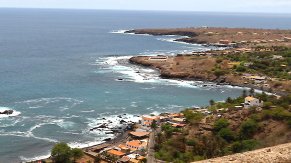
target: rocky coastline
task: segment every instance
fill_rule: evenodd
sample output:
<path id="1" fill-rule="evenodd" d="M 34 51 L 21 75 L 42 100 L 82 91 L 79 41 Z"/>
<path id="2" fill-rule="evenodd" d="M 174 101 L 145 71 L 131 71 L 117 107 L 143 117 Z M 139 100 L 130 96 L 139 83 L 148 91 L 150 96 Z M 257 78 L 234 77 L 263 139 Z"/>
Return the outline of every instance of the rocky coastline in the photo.
<path id="1" fill-rule="evenodd" d="M 183 38 L 179 38 L 174 41 L 181 41 L 186 43 L 197 44 L 201 44 L 205 46 L 230 47 L 240 47 L 263 46 L 286 46 L 291 47 L 291 31 L 289 30 L 260 29 L 244 28 L 233 28 L 211 27 L 199 27 L 195 28 L 184 28 L 162 29 L 139 29 L 129 30 L 124 33 L 142 34 L 146 34 L 155 36 L 168 35 L 184 36 Z"/>
<path id="2" fill-rule="evenodd" d="M 206 62 L 199 63 L 199 64 L 204 64 L 204 66 L 203 66 L 196 67 L 199 69 L 203 69 L 203 67 L 204 67 L 208 67 L 208 70 L 205 68 L 205 71 L 201 70 L 196 71 L 198 72 L 193 71 L 192 73 L 182 72 L 172 71 L 174 70 L 167 66 L 165 66 L 165 62 L 157 62 L 159 61 L 152 62 L 148 62 L 149 60 L 148 61 L 149 56 L 136 56 L 138 57 L 133 57 L 129 59 L 129 63 L 140 66 L 149 67 L 158 70 L 159 73 L 161 78 L 169 79 L 186 80 L 198 81 L 207 82 L 211 82 L 218 85 L 227 85 L 234 86 L 251 89 L 252 88 L 258 90 L 275 94 L 281 96 L 287 95 L 288 93 L 274 89 L 272 92 L 268 92 L 271 90 L 268 88 L 263 88 L 250 83 L 245 83 L 245 81 L 243 80 L 237 80 L 237 76 L 218 77 L 213 74 L 215 73 L 210 73 L 210 69 L 207 65 L 209 65 L 208 61 Z M 172 57 L 177 59 L 177 56 Z"/>
<path id="3" fill-rule="evenodd" d="M 137 56 L 129 59 L 129 63 L 135 65 L 153 68 L 158 70 L 161 78 L 190 80 L 212 82 L 221 85 L 227 85 L 251 88 L 280 95 L 286 95 L 290 93 L 284 90 L 275 88 L 274 82 L 269 82 L 265 85 L 271 85 L 267 87 L 249 82 L 241 78 L 240 74 L 217 75 L 212 71 L 217 65 L 217 60 L 215 56 L 224 55 L 227 51 L 235 53 L 240 49 L 252 49 L 249 51 L 254 51 L 255 47 L 265 46 L 268 47 L 278 46 L 291 47 L 291 42 L 287 38 L 291 37 L 290 30 L 280 30 L 258 29 L 234 28 L 225 28 L 203 27 L 198 28 L 188 28 L 166 29 L 139 29 L 126 31 L 125 33 L 146 34 L 155 36 L 166 35 L 171 35 L 186 36 L 175 40 L 193 44 L 200 44 L 204 46 L 224 47 L 227 49 L 206 51 L 202 56 L 199 53 L 195 52 L 188 54 L 178 55 L 169 57 L 165 60 L 156 59 L 152 60 L 152 56 Z M 267 38 L 275 40 L 262 40 Z M 290 83 L 286 83 L 287 87 L 289 87 Z M 282 38 L 283 34 L 287 37 Z M 285 38 L 285 40 L 280 40 Z M 197 58 L 193 57 L 197 56 Z"/>

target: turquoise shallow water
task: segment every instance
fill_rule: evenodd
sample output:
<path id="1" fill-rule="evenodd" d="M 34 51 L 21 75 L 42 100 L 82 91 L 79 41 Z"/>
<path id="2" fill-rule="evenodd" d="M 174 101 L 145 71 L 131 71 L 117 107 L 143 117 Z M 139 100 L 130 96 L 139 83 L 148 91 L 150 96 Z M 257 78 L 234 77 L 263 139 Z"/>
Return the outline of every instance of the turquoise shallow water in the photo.
<path id="1" fill-rule="evenodd" d="M 9 117 L 0 117 L 0 162 L 17 162 L 47 155 L 55 142 L 64 141 L 73 146 L 88 145 L 99 143 L 105 138 L 114 136 L 102 131 L 89 132 L 89 129 L 105 121 L 101 118 L 112 121 L 112 126 L 119 124 L 118 115 L 123 115 L 123 119 L 132 120 L 137 119 L 136 115 L 162 112 L 171 112 L 178 111 L 186 107 L 207 105 L 210 99 L 223 100 L 227 97 L 234 97 L 239 95 L 243 89 L 223 86 L 203 85 L 206 83 L 160 79 L 154 70 L 129 65 L 124 61 L 131 56 L 145 54 L 172 54 L 194 50 L 205 50 L 205 48 L 198 45 L 191 45 L 172 42 L 175 37 L 166 36 L 162 37 L 131 35 L 123 34 L 118 30 L 153 27 L 168 27 L 211 26 L 246 27 L 275 28 L 289 28 L 291 24 L 289 15 L 254 15 L 205 13 L 153 12 L 121 11 L 67 10 L 9 9 L 0 9 L 0 109 L 7 107 L 16 111 L 17 116 Z M 124 81 L 117 81 L 120 77 Z M 117 61 L 123 58 L 122 63 Z"/>

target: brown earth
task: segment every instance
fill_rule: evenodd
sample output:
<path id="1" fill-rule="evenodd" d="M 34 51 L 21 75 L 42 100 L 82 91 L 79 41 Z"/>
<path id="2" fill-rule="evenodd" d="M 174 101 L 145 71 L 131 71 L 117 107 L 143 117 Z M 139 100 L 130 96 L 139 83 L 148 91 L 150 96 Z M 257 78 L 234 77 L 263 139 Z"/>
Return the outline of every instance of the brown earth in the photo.
<path id="1" fill-rule="evenodd" d="M 181 56 L 171 56 L 164 60 L 154 60 L 149 56 L 139 56 L 130 58 L 131 63 L 154 68 L 159 69 L 161 77 L 166 78 L 174 78 L 195 80 L 208 81 L 219 83 L 229 84 L 239 86 L 245 87 L 249 87 L 259 89 L 266 91 L 270 90 L 271 87 L 274 92 L 280 94 L 284 94 L 289 93 L 291 86 L 291 80 L 284 81 L 268 80 L 267 83 L 270 87 L 264 87 L 260 85 L 256 85 L 247 79 L 242 78 L 241 74 L 234 73 L 230 73 L 219 76 L 220 77 L 216 76 L 214 71 L 216 64 L 216 58 L 209 56 L 203 56 L 185 55 Z M 229 61 L 225 60 L 220 63 L 220 67 L 223 71 L 229 69 Z M 278 83 L 281 85 L 278 88 Z"/>
<path id="2" fill-rule="evenodd" d="M 286 143 L 288 144 L 283 144 L 267 148 L 260 149 L 252 151 L 236 154 L 217 158 L 206 160 L 194 162 L 197 163 L 243 163 L 241 162 L 250 163 L 290 163 L 291 161 L 291 143 Z"/>
<path id="3" fill-rule="evenodd" d="M 187 28 L 165 29 L 141 29 L 126 31 L 129 33 L 141 34 L 160 35 L 175 35 L 188 36 L 189 38 L 178 39 L 178 41 L 181 41 L 189 43 L 210 44 L 214 44 L 219 42 L 221 40 L 227 40 L 230 42 L 237 43 L 242 47 L 260 46 L 258 45 L 267 46 L 286 46 L 291 47 L 291 40 L 284 40 L 284 38 L 291 38 L 291 30 L 283 30 L 261 29 L 239 28 L 225 28 L 203 27 L 205 28 L 199 27 L 201 28 Z"/>
<path id="4" fill-rule="evenodd" d="M 215 65 L 216 61 L 214 58 L 201 57 L 189 56 L 172 57 L 168 57 L 167 61 L 164 61 L 150 60 L 150 57 L 144 56 L 140 56 L 138 57 L 134 57 L 130 58 L 130 62 L 133 63 L 140 64 L 140 65 L 153 67 L 159 69 L 161 74 L 161 77 L 168 78 L 193 78 L 203 80 L 208 80 L 212 81 L 216 79 L 215 74 L 214 76 L 211 72 L 210 74 L 212 68 Z"/>

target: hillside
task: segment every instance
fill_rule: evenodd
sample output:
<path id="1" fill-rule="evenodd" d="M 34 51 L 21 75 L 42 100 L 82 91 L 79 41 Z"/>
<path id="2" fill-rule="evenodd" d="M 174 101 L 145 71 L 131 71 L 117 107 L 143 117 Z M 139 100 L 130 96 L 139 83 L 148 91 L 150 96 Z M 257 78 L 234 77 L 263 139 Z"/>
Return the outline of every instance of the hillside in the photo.
<path id="1" fill-rule="evenodd" d="M 171 162 L 177 162 L 181 163 L 213 158 L 253 150 L 291 142 L 291 112 L 290 108 L 291 100 L 291 96 L 280 97 L 279 99 L 275 96 L 269 96 L 265 94 L 257 95 L 249 98 L 254 98 L 264 102 L 263 106 L 255 106 L 247 108 L 240 105 L 244 103 L 245 91 L 241 97 L 234 99 L 229 98 L 224 102 L 216 102 L 210 101 L 211 106 L 198 110 L 192 109 L 188 109 L 182 112 L 186 119 L 186 127 L 182 128 L 176 128 L 164 123 L 161 127 L 161 132 L 156 136 L 155 157 L 159 160 Z M 253 96 L 253 92 L 249 93 Z"/>
<path id="2" fill-rule="evenodd" d="M 230 155 L 228 156 L 220 157 L 212 159 L 194 162 L 197 163 L 210 163 L 208 162 L 215 163 L 222 163 L 220 162 L 227 163 L 236 163 L 247 162 L 266 163 L 286 163 L 291 162 L 291 143 L 286 143 L 288 144 L 283 144 L 271 147 L 242 153 Z"/>

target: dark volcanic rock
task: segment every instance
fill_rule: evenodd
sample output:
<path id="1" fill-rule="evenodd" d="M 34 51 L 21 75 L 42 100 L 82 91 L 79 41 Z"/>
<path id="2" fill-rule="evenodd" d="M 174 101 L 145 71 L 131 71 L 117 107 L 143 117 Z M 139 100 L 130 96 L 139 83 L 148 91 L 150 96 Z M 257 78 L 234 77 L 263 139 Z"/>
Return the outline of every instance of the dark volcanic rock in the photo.
<path id="1" fill-rule="evenodd" d="M 13 114 L 14 111 L 12 110 L 6 110 L 2 112 L 0 112 L 0 114 L 4 114 L 9 115 Z"/>

